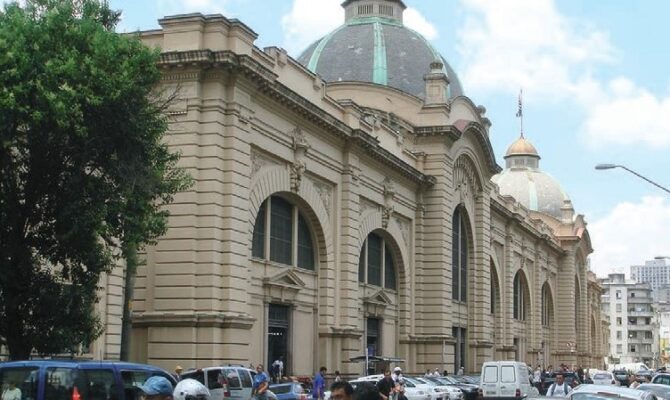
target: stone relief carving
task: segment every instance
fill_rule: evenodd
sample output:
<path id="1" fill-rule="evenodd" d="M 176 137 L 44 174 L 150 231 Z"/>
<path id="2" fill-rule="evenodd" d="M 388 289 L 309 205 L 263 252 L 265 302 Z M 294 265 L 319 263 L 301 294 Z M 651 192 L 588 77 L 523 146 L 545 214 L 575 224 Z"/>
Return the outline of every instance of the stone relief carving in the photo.
<path id="1" fill-rule="evenodd" d="M 292 145 L 294 153 L 294 160 L 289 166 L 290 170 L 291 190 L 297 193 L 299 190 L 302 177 L 306 169 L 306 154 L 310 147 L 311 147 L 300 127 L 296 127 L 291 133 L 293 143 Z"/>
<path id="2" fill-rule="evenodd" d="M 472 202 L 478 197 L 482 189 L 478 182 L 473 163 L 466 157 L 461 156 L 456 161 L 454 165 L 454 185 L 455 189 L 459 194 L 461 203 Z"/>
<path id="3" fill-rule="evenodd" d="M 268 166 L 272 166 L 281 165 L 277 161 L 271 158 L 256 150 L 251 150 L 251 159 L 252 169 L 251 173 L 252 177 L 256 175 L 261 168 Z"/>
<path id="4" fill-rule="evenodd" d="M 410 226 L 410 222 L 405 220 L 405 219 L 397 217 L 394 218 L 401 232 L 405 244 L 409 249 L 409 240 Z"/>
<path id="5" fill-rule="evenodd" d="M 393 201 L 396 193 L 395 186 L 388 176 L 386 177 L 382 184 L 383 188 L 384 200 L 384 204 L 382 210 L 382 225 L 384 229 L 387 229 L 390 218 L 393 216 L 394 206 Z"/>
<path id="6" fill-rule="evenodd" d="M 359 204 L 360 214 L 362 215 L 371 210 L 376 210 L 377 206 L 372 202 L 362 197 L 360 197 Z"/>
<path id="7" fill-rule="evenodd" d="M 330 209 L 332 198 L 332 189 L 330 185 L 321 182 L 314 179 L 310 179 L 318 194 L 322 201 L 328 215 L 330 215 Z"/>

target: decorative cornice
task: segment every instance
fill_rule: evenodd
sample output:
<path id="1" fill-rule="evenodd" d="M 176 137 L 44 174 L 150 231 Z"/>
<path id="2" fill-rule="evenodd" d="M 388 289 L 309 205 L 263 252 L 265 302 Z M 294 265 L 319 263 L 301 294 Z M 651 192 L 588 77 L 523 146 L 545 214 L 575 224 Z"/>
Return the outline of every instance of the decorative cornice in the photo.
<path id="1" fill-rule="evenodd" d="M 216 312 L 146 312 L 138 313 L 134 312 L 132 318 L 132 324 L 136 327 L 209 327 L 234 328 L 250 330 L 255 322 L 255 318 L 247 315 L 237 314 L 231 314 Z"/>
<path id="2" fill-rule="evenodd" d="M 164 68 L 175 68 L 196 67 L 204 70 L 221 69 L 240 72 L 256 82 L 258 90 L 262 93 L 274 99 L 305 118 L 340 138 L 357 146 L 375 159 L 392 168 L 406 178 L 411 180 L 420 185 L 431 186 L 436 182 L 436 178 L 424 174 L 380 146 L 379 141 L 361 129 L 353 129 L 344 123 L 278 81 L 275 73 L 248 55 L 240 55 L 230 51 L 190 50 L 188 51 L 175 51 L 162 53 L 158 62 L 158 66 Z"/>
<path id="3" fill-rule="evenodd" d="M 538 230 L 530 224 L 521 215 L 510 210 L 494 198 L 491 198 L 490 205 L 492 210 L 504 216 L 509 221 L 514 223 L 521 228 L 535 237 L 541 239 L 544 243 L 555 251 L 561 254 L 563 254 L 567 251 L 557 243 L 555 238 Z"/>

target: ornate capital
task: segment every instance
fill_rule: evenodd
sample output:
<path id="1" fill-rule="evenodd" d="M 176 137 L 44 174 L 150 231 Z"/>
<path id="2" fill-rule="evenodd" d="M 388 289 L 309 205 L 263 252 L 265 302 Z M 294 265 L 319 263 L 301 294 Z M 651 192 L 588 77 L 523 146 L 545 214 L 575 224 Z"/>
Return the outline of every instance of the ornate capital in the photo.
<path id="1" fill-rule="evenodd" d="M 299 190 L 302 177 L 306 169 L 306 156 L 307 152 L 311 147 L 300 127 L 296 127 L 291 133 L 292 139 L 292 146 L 294 153 L 294 161 L 291 163 L 290 168 L 291 190 L 297 193 Z"/>

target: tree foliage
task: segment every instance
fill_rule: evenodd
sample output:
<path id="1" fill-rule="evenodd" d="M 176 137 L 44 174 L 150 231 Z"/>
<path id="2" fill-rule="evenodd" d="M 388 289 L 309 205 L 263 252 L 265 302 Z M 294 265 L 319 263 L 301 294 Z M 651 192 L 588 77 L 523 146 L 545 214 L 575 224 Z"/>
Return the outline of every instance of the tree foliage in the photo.
<path id="1" fill-rule="evenodd" d="M 178 154 L 170 152 L 163 140 L 167 127 L 163 102 L 153 93 L 161 77 L 156 65 L 158 51 L 147 48 L 135 37 L 116 34 L 113 29 L 119 15 L 100 0 L 32 0 L 25 5 L 9 4 L 0 13 L 0 173 L 0 333 L 13 359 L 27 358 L 33 350 L 43 355 L 61 352 L 76 344 L 90 342 L 101 333 L 101 324 L 94 312 L 99 278 L 118 262 L 125 246 L 139 248 L 167 231 L 167 213 L 162 205 L 171 202 L 173 194 L 188 187 L 189 177 L 177 166 Z"/>

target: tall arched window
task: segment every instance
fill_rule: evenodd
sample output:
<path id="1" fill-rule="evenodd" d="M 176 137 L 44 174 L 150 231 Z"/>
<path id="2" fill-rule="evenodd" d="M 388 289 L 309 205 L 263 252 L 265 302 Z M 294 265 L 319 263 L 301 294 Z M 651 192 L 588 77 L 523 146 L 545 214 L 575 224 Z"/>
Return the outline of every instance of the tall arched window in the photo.
<path id="1" fill-rule="evenodd" d="M 382 237 L 374 233 L 370 233 L 364 242 L 361 251 L 359 261 L 359 281 L 368 284 L 395 290 L 397 288 L 395 266 L 390 246 L 386 242 Z"/>
<path id="2" fill-rule="evenodd" d="M 315 254 L 311 233 L 308 222 L 295 205 L 278 196 L 271 196 L 261 204 L 254 226 L 252 249 L 252 257 L 267 259 L 274 262 L 311 270 L 315 270 Z"/>
<path id="3" fill-rule="evenodd" d="M 452 298 L 455 300 L 465 302 L 467 301 L 467 270 L 468 242 L 463 213 L 462 214 L 461 207 L 457 207 L 453 215 L 452 222 Z"/>
<path id="4" fill-rule="evenodd" d="M 491 300 L 490 309 L 490 314 L 496 314 L 499 310 L 499 303 L 500 299 L 499 296 L 500 291 L 499 284 L 496 272 L 495 267 L 491 259 L 490 268 L 490 302 Z"/>
<path id="5" fill-rule="evenodd" d="M 520 271 L 516 273 L 513 283 L 513 317 L 518 320 L 525 321 L 527 316 L 527 300 L 528 302 L 527 284 L 525 278 Z"/>
<path id="6" fill-rule="evenodd" d="M 553 298 L 549 284 L 545 282 L 542 287 L 542 321 L 542 326 L 546 327 L 550 327 L 552 325 L 553 317 Z"/>

